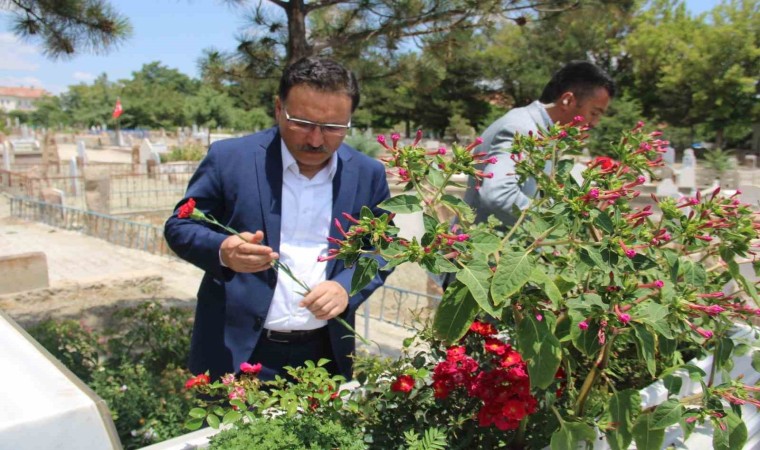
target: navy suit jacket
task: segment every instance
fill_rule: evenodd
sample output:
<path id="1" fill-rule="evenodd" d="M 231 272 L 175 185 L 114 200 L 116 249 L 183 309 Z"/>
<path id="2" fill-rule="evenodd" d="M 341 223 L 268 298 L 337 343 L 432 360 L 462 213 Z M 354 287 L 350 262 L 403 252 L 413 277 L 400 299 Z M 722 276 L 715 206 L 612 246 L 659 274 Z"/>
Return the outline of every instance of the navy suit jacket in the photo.
<path id="1" fill-rule="evenodd" d="M 213 378 L 238 371 L 241 363 L 248 360 L 260 336 L 271 302 L 276 284 L 276 273 L 272 270 L 255 273 L 237 273 L 220 265 L 219 252 L 221 243 L 230 235 L 216 226 L 188 219 L 178 219 L 176 210 L 165 224 L 165 237 L 171 249 L 180 257 L 206 271 L 199 289 L 191 346 L 189 368 L 195 374 L 209 371 Z M 282 202 L 282 177 L 281 138 L 277 127 L 251 135 L 215 142 L 191 179 L 185 197 L 177 206 L 194 197 L 198 209 L 238 232 L 263 230 L 266 244 L 279 252 Z M 330 236 L 342 239 L 333 220 L 338 219 L 346 230 L 350 225 L 342 215 L 343 211 L 357 217 L 362 207 L 366 205 L 377 212 L 376 205 L 390 196 L 383 164 L 343 144 L 337 151 L 338 165 L 333 181 L 333 203 Z M 352 361 L 349 356 L 355 350 L 355 341 L 341 324 L 331 319 L 327 324 L 338 369 L 347 379 L 351 379 Z M 382 271 L 369 285 L 349 299 L 348 308 L 341 316 L 353 326 L 355 313 L 360 304 L 383 282 L 388 273 Z M 327 279 L 339 282 L 349 293 L 354 268 L 346 268 L 341 261 L 329 260 L 327 268 Z"/>

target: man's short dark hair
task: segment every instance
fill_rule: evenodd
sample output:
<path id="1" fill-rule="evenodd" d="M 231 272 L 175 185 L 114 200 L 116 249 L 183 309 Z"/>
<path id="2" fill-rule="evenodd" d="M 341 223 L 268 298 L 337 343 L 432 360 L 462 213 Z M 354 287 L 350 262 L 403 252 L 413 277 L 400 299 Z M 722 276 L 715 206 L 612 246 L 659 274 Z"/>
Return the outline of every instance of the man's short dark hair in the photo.
<path id="1" fill-rule="evenodd" d="M 547 104 L 557 101 L 562 94 L 566 92 L 572 92 L 580 101 L 592 95 L 595 90 L 601 87 L 606 89 L 611 99 L 615 96 L 616 88 L 614 80 L 603 70 L 590 62 L 581 60 L 576 60 L 568 63 L 554 74 L 551 79 L 545 87 L 539 99 L 540 102 Z"/>
<path id="2" fill-rule="evenodd" d="M 352 112 L 357 108 L 360 100 L 359 86 L 354 73 L 339 63 L 331 59 L 315 57 L 306 57 L 297 61 L 285 69 L 280 81 L 279 90 L 280 101 L 285 101 L 289 92 L 294 86 L 302 84 L 323 92 L 344 92 L 352 98 Z"/>

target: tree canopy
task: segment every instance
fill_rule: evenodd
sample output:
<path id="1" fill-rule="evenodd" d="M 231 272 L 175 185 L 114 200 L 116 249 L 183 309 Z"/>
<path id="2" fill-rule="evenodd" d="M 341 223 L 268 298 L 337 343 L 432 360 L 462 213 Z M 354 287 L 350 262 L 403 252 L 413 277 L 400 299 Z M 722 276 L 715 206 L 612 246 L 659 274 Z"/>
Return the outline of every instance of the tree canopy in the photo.
<path id="1" fill-rule="evenodd" d="M 0 10 L 6 10 L 11 13 L 14 33 L 23 38 L 39 42 L 47 55 L 53 58 L 69 57 L 82 51 L 105 52 L 113 49 L 130 36 L 132 29 L 127 18 L 116 11 L 107 0 L 0 0 Z"/>
<path id="2" fill-rule="evenodd" d="M 199 79 L 193 79 L 158 62 L 148 63 L 126 80 L 109 80 L 103 75 L 90 84 L 72 86 L 56 100 L 45 100 L 32 119 L 42 125 L 73 124 L 88 126 L 108 121 L 116 98 L 120 97 L 125 110 L 120 122 L 126 127 L 214 126 L 250 130 L 270 125 L 278 80 L 283 66 L 298 55 L 317 54 L 339 58 L 358 74 L 362 87 L 362 101 L 352 122 L 358 127 L 412 133 L 416 128 L 457 138 L 480 131 L 509 108 L 534 101 L 553 72 L 571 59 L 589 59 L 608 71 L 618 83 L 620 95 L 613 102 L 610 116 L 598 127 L 592 146 L 605 147 L 605 136 L 613 135 L 637 117 L 667 129 L 682 142 L 707 139 L 731 146 L 746 143 L 753 123 L 760 121 L 760 8 L 754 0 L 726 0 L 707 14 L 691 15 L 681 0 L 489 1 L 485 2 L 417 0 L 344 2 L 335 0 L 283 2 L 262 0 L 249 14 L 259 34 L 242 36 L 236 49 L 206 49 L 198 54 Z M 244 6 L 248 1 L 226 0 Z M 66 0 L 81 5 L 86 0 Z"/>

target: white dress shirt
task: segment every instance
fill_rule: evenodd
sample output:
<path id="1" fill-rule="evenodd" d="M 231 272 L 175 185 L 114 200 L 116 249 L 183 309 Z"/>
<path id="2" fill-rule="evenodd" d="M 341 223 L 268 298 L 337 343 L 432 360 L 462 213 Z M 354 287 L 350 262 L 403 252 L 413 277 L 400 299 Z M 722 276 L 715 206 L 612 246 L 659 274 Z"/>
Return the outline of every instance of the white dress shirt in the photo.
<path id="1" fill-rule="evenodd" d="M 301 174 L 296 161 L 287 148 L 284 141 L 281 141 L 283 168 L 282 203 L 280 245 L 279 253 L 281 262 L 289 266 L 294 275 L 311 287 L 315 286 L 326 279 L 326 262 L 317 262 L 318 256 L 327 256 L 329 232 L 332 218 L 333 188 L 332 181 L 337 169 L 337 155 L 333 154 L 327 165 L 310 179 Z M 275 331 L 310 330 L 320 328 L 326 325 L 326 321 L 317 319 L 308 309 L 297 306 L 304 296 L 301 295 L 303 289 L 285 274 L 280 272 L 264 327 Z"/>

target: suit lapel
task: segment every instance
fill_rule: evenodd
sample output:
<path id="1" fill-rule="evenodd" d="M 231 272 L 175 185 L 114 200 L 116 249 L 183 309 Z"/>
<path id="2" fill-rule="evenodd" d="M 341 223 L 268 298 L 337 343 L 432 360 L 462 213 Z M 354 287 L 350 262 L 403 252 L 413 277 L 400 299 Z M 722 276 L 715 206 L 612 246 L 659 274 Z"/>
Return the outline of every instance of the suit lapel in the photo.
<path id="1" fill-rule="evenodd" d="M 280 243 L 281 216 L 282 208 L 282 163 L 280 134 L 276 132 L 272 141 L 263 145 L 264 149 L 258 149 L 256 153 L 256 178 L 259 189 L 261 212 L 265 228 L 265 244 L 269 245 L 275 252 L 279 251 Z"/>
<path id="2" fill-rule="evenodd" d="M 337 239 L 343 240 L 344 236 L 340 233 L 335 223 L 335 218 L 340 222 L 344 230 L 347 230 L 351 225 L 347 219 L 343 217 L 342 213 L 345 212 L 351 214 L 360 212 L 352 210 L 358 187 L 358 178 L 359 172 L 353 159 L 350 151 L 348 151 L 345 145 L 341 145 L 338 151 L 338 165 L 336 173 L 333 179 L 333 198 L 332 221 L 330 229 L 330 236 Z M 333 259 L 328 261 L 327 273 L 331 275 L 335 265 L 335 260 Z M 329 248 L 339 248 L 334 244 L 329 242 Z"/>

